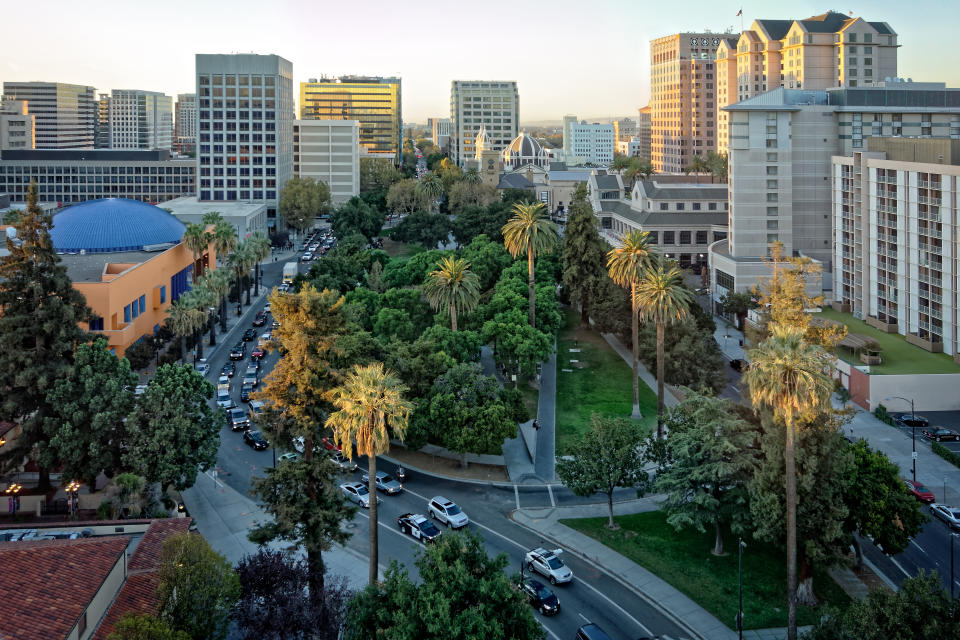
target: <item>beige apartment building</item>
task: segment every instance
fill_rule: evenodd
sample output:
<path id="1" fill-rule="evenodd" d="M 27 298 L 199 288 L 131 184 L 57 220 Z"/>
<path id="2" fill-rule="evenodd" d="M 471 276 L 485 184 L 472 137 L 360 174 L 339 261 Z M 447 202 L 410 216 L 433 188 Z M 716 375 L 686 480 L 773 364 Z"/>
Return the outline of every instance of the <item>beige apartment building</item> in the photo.
<path id="1" fill-rule="evenodd" d="M 651 67 L 651 161 L 655 171 L 662 173 L 680 173 L 688 166 L 695 155 L 705 156 L 709 151 L 716 151 L 716 64 L 715 57 L 721 38 L 720 33 L 680 33 L 652 40 L 650 49 Z"/>
<path id="2" fill-rule="evenodd" d="M 356 120 L 296 120 L 294 124 L 294 175 L 303 178 L 312 178 L 317 181 L 322 181 L 330 188 L 332 206 L 340 206 L 359 193 L 360 123 Z"/>
<path id="3" fill-rule="evenodd" d="M 639 148 L 638 153 L 640 158 L 650 159 L 651 155 L 651 109 L 649 104 L 638 110 L 637 133 L 637 137 L 639 140 Z"/>
<path id="4" fill-rule="evenodd" d="M 723 36 L 716 51 L 718 151 L 725 154 L 729 147 L 728 115 L 724 107 L 776 88 L 821 90 L 841 86 L 855 87 L 897 76 L 897 35 L 886 22 L 868 22 L 861 18 L 830 11 L 823 14 L 799 20 L 757 20 L 737 37 Z"/>
<path id="5" fill-rule="evenodd" d="M 10 99 L 0 101 L 0 155 L 4 149 L 35 149 L 35 116 L 29 113 L 27 101 Z"/>

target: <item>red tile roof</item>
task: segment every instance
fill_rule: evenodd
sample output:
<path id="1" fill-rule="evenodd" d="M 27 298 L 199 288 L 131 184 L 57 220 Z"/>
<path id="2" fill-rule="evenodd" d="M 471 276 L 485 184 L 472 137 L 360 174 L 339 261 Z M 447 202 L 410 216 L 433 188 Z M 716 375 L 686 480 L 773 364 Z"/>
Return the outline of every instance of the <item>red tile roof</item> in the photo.
<path id="1" fill-rule="evenodd" d="M 160 520 L 155 520 L 147 530 L 137 546 L 131 559 L 129 566 L 131 572 L 147 569 L 152 570 L 156 569 L 159 565 L 160 554 L 164 543 L 171 536 L 187 532 L 192 520 L 188 518 L 167 518 Z"/>
<path id="2" fill-rule="evenodd" d="M 117 562 L 121 560 L 130 540 L 127 536 L 106 538 L 0 543 L 0 602 L 8 603 L 0 617 L 0 636 L 6 640 L 29 640 L 65 637 L 73 627 Z M 97 620 L 88 620 L 89 625 L 95 625 Z"/>
<path id="3" fill-rule="evenodd" d="M 122 616 L 128 612 L 155 614 L 157 605 L 156 598 L 156 590 L 158 582 L 158 574 L 151 572 L 130 575 L 127 579 L 104 618 L 92 640 L 104 640 L 115 630 L 115 626 Z"/>

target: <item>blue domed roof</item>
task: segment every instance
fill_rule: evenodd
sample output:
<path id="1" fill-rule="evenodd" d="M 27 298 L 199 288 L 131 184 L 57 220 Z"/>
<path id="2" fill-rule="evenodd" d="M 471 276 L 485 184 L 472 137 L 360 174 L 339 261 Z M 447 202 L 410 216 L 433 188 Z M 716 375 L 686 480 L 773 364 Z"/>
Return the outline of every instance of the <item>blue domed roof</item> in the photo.
<path id="1" fill-rule="evenodd" d="M 108 198 L 89 201 L 70 206 L 54 216 L 52 229 L 50 233 L 54 247 L 58 253 L 76 253 L 82 251 L 89 253 L 103 253 L 144 250 L 144 246 L 168 243 L 179 243 L 187 227 L 175 217 L 157 206 L 135 200 L 119 198 Z"/>

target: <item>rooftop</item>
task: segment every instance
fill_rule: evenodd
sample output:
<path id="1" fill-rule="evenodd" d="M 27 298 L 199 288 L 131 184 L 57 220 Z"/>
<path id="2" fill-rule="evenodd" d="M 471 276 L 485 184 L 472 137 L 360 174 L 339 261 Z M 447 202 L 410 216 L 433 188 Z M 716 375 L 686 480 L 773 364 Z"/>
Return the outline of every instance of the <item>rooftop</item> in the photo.
<path id="1" fill-rule="evenodd" d="M 58 253 L 108 253 L 149 250 L 151 246 L 179 243 L 186 228 L 183 223 L 159 207 L 135 200 L 120 198 L 108 198 L 83 202 L 69 207 L 54 216 L 52 229 L 50 233 L 53 244 Z"/>
<path id="2" fill-rule="evenodd" d="M 170 152 L 165 150 L 113 150 L 95 149 L 57 150 L 16 150 L 8 149 L 3 151 L 3 161 L 51 161 L 55 160 L 64 161 L 104 161 L 108 162 L 129 161 L 166 161 L 171 159 Z"/>
<path id="3" fill-rule="evenodd" d="M 60 256 L 62 263 L 66 267 L 68 275 L 73 282 L 101 282 L 106 264 L 141 264 L 158 255 L 158 252 L 136 251 L 124 251 L 126 252 L 79 254 L 65 254 Z"/>
<path id="4" fill-rule="evenodd" d="M 676 200 L 704 199 L 721 200 L 728 200 L 728 188 L 726 184 L 719 185 L 708 183 L 687 183 L 671 184 L 667 186 L 661 186 L 656 180 L 642 180 L 641 184 L 643 192 L 647 198 L 653 199 Z"/>

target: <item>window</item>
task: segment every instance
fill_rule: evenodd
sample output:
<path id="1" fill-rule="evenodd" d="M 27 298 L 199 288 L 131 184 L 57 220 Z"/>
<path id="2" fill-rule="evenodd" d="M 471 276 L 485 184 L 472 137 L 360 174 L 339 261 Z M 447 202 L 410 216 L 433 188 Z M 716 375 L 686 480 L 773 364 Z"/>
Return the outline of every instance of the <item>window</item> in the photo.
<path id="1" fill-rule="evenodd" d="M 696 231 L 696 244 L 701 245 L 707 244 L 708 240 L 708 232 L 704 230 L 700 231 Z"/>
<path id="2" fill-rule="evenodd" d="M 857 34 L 855 33 L 850 33 L 848 38 L 848 42 L 853 43 L 857 42 Z"/>
<path id="3" fill-rule="evenodd" d="M 778 194 L 776 193 L 767 193 L 766 196 L 766 201 L 769 202 L 778 202 Z"/>
<path id="4" fill-rule="evenodd" d="M 767 155 L 767 162 L 776 162 L 778 158 L 777 157 L 777 153 L 775 152 L 768 152 Z"/>
<path id="5" fill-rule="evenodd" d="M 146 297 L 145 295 L 141 295 L 138 302 L 139 302 L 139 313 L 141 314 L 145 312 L 146 308 Z"/>
<path id="6" fill-rule="evenodd" d="M 777 140 L 775 139 L 767 139 L 766 142 L 766 148 L 776 148 L 778 147 Z"/>
<path id="7" fill-rule="evenodd" d="M 779 238 L 778 234 L 767 234 L 767 243 L 770 244 L 779 241 L 778 236 Z"/>
<path id="8" fill-rule="evenodd" d="M 663 245 L 671 245 L 675 244 L 674 235 L 675 231 L 663 231 Z"/>
<path id="9" fill-rule="evenodd" d="M 683 211 L 685 208 L 685 203 L 677 203 L 676 206 L 676 210 L 679 211 Z"/>
<path id="10" fill-rule="evenodd" d="M 708 203 L 708 210 L 711 211 L 715 211 L 717 208 L 717 203 L 713 202 L 709 202 L 711 203 Z"/>
<path id="11" fill-rule="evenodd" d="M 774 179 L 768 179 L 766 182 L 767 189 L 778 189 L 778 180 Z"/>
<path id="12" fill-rule="evenodd" d="M 89 331 L 104 331 L 104 323 L 103 318 L 95 318 L 89 322 Z"/>
<path id="13" fill-rule="evenodd" d="M 687 245 L 691 244 L 691 231 L 679 231 L 679 239 L 681 245 Z"/>
<path id="14" fill-rule="evenodd" d="M 668 203 L 661 203 L 660 202 L 659 207 L 661 211 L 665 211 L 668 210 Z"/>
<path id="15" fill-rule="evenodd" d="M 162 285 L 160 288 L 160 303 L 162 304 L 166 302 L 166 285 Z"/>
<path id="16" fill-rule="evenodd" d="M 658 240 L 659 232 L 657 231 L 651 231 L 647 233 L 649 233 L 648 240 L 649 238 L 649 243 L 653 245 L 657 245 L 658 244 Z"/>
<path id="17" fill-rule="evenodd" d="M 697 202 L 693 202 L 695 203 L 692 203 L 692 210 L 697 211 L 701 210 L 701 203 Z"/>
<path id="18" fill-rule="evenodd" d="M 767 223 L 767 229 L 770 230 L 777 230 L 778 228 L 778 221 L 776 220 L 768 220 Z"/>
<path id="19" fill-rule="evenodd" d="M 766 175 L 770 176 L 774 176 L 778 175 L 778 167 L 776 166 L 767 166 L 766 169 Z"/>
<path id="20" fill-rule="evenodd" d="M 866 33 L 865 32 L 863 41 L 866 43 L 871 43 L 872 41 L 872 34 L 870 33 Z"/>
<path id="21" fill-rule="evenodd" d="M 770 206 L 772 207 L 767 207 L 767 215 L 770 216 L 777 216 L 778 214 L 778 207 L 774 206 Z"/>
<path id="22" fill-rule="evenodd" d="M 734 279 L 731 275 L 719 270 L 715 270 L 715 276 L 716 284 L 721 287 L 730 291 L 734 290 L 735 283 Z"/>
<path id="23" fill-rule="evenodd" d="M 124 308 L 124 322 L 127 323 L 131 322 L 131 305 L 126 305 Z"/>

